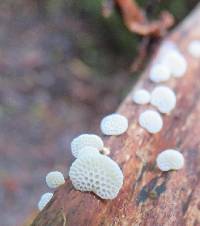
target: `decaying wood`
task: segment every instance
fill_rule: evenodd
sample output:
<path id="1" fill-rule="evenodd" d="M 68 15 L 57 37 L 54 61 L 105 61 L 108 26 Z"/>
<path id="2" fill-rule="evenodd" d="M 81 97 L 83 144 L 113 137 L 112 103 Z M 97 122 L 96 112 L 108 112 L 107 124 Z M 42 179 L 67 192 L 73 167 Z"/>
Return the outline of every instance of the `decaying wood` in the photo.
<path id="1" fill-rule="evenodd" d="M 151 135 L 138 126 L 138 116 L 145 109 L 150 108 L 150 106 L 140 106 L 133 104 L 129 95 L 120 106 L 118 111 L 129 119 L 129 128 L 126 134 L 116 137 L 105 138 L 106 146 L 111 147 L 111 157 L 118 162 L 123 171 L 125 177 L 123 186 L 117 198 L 111 201 L 102 200 L 91 193 L 82 193 L 74 189 L 68 177 L 65 184 L 56 191 L 54 197 L 47 206 L 36 218 L 31 226 L 140 226 L 196 226 L 200 225 L 200 118 L 200 61 L 191 57 L 186 50 L 189 42 L 194 39 L 200 39 L 200 6 L 198 6 L 194 12 L 177 28 L 163 41 L 173 41 L 178 46 L 185 56 L 188 62 L 188 67 L 186 75 L 179 79 L 172 79 L 166 84 L 177 92 L 177 105 L 175 110 L 168 116 L 163 116 L 164 122 L 164 127 L 162 131 L 155 135 Z M 155 166 L 155 160 L 158 153 L 162 150 L 167 148 L 176 148 L 180 150 L 185 157 L 186 163 L 184 169 L 174 172 L 161 173 Z M 148 74 L 152 61 L 134 88 L 145 87 L 150 90 L 155 86 L 148 80 Z M 71 159 L 70 149 L 67 156 Z M 156 60 L 156 53 L 153 59 Z"/>
<path id="2" fill-rule="evenodd" d="M 154 36 L 158 37 L 163 36 L 166 32 L 174 23 L 174 19 L 172 15 L 169 12 L 165 11 L 161 12 L 160 18 L 157 20 L 153 21 L 149 21 L 146 17 L 143 11 L 137 4 L 135 0 L 115 0 L 116 4 L 117 4 L 121 11 L 124 22 L 128 29 L 132 32 L 145 36 Z"/>

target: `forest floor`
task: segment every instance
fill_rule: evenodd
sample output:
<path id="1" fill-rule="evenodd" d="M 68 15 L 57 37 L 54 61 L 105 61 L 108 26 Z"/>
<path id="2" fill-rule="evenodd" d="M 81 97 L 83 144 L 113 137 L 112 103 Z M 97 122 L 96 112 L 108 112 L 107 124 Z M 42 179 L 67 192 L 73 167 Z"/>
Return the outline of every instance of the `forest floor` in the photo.
<path id="1" fill-rule="evenodd" d="M 0 3 L 0 129 L 0 217 L 2 226 L 9 226 L 28 225 L 37 213 L 37 203 L 42 193 L 49 191 L 45 183 L 45 175 L 52 170 L 60 170 L 67 176 L 66 162 L 73 160 L 65 158 L 66 151 L 70 149 L 70 142 L 75 135 L 87 132 L 99 132 L 99 122 L 104 115 L 113 112 L 127 92 L 133 79 L 126 72 L 127 62 L 122 61 L 122 57 L 118 57 L 108 49 L 109 44 L 96 39 L 97 32 L 87 21 L 78 19 L 71 13 L 53 13 L 49 16 L 44 15 L 43 9 L 37 6 L 35 1 L 4 1 Z M 95 62 L 92 66 L 84 62 L 82 55 L 84 47 L 89 60 L 95 59 L 101 61 L 100 67 L 95 67 Z M 93 48 L 87 51 L 88 45 L 92 42 Z M 101 55 L 97 52 L 101 48 Z"/>

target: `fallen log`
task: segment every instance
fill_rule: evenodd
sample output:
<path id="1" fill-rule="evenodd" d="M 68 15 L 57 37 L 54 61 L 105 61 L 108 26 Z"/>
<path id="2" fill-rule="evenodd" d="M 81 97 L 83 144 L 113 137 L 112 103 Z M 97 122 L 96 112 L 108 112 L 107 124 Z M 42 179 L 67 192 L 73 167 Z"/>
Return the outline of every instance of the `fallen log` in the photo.
<path id="1" fill-rule="evenodd" d="M 82 193 L 74 189 L 68 177 L 65 184 L 56 191 L 53 198 L 43 211 L 40 212 L 31 226 L 123 226 L 200 226 L 200 116 L 200 60 L 194 58 L 188 53 L 187 48 L 190 41 L 194 39 L 200 39 L 200 5 L 188 16 L 183 23 L 172 31 L 165 39 L 161 45 L 167 41 L 171 41 L 176 44 L 187 60 L 188 64 L 188 68 L 184 77 L 177 79 L 170 79 L 166 84 L 174 90 L 177 94 L 177 105 L 175 110 L 169 115 L 163 117 L 164 123 L 164 127 L 160 133 L 153 135 L 148 133 L 138 125 L 138 120 L 139 114 L 150 106 L 139 106 L 132 103 L 130 93 L 117 110 L 129 119 L 129 130 L 124 134 L 117 137 L 112 136 L 104 139 L 106 146 L 110 148 L 111 152 L 111 156 L 120 166 L 124 174 L 124 184 L 117 198 L 111 201 L 102 200 L 91 193 Z M 183 153 L 186 162 L 183 170 L 164 173 L 155 168 L 155 158 L 159 152 L 168 148 L 174 148 L 179 150 Z M 134 87 L 135 90 L 140 87 L 144 87 L 150 90 L 156 85 L 149 81 L 148 74 L 150 68 L 152 64 L 156 59 L 157 53 L 155 53 L 152 61 L 147 68 Z M 68 155 L 71 155 L 70 150 L 68 150 Z"/>

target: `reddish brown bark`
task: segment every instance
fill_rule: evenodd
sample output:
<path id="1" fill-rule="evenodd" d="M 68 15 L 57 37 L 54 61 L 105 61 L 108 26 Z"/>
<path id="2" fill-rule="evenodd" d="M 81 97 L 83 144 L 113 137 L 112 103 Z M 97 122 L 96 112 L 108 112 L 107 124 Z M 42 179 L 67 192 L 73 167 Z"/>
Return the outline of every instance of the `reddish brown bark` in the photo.
<path id="1" fill-rule="evenodd" d="M 178 79 L 172 79 L 166 84 L 177 92 L 177 105 L 175 110 L 169 115 L 163 117 L 164 121 L 164 127 L 162 131 L 155 135 L 151 135 L 138 126 L 138 116 L 143 110 L 148 108 L 148 106 L 137 106 L 132 103 L 130 94 L 119 107 L 118 111 L 129 119 L 129 128 L 127 132 L 121 136 L 106 138 L 105 143 L 111 150 L 111 157 L 118 162 L 123 171 L 125 177 L 124 184 L 117 198 L 111 201 L 102 200 L 90 193 L 82 193 L 74 189 L 68 177 L 65 184 L 56 191 L 53 199 L 42 212 L 41 211 L 32 224 L 32 226 L 118 226 L 196 226 L 200 225 L 200 122 L 200 61 L 191 57 L 187 51 L 187 45 L 193 39 L 200 39 L 200 6 L 177 28 L 165 39 L 175 42 L 185 56 L 188 62 L 188 67 L 186 75 L 182 78 Z M 174 172 L 163 173 L 155 168 L 155 160 L 158 153 L 162 150 L 167 148 L 177 148 L 182 152 L 185 158 L 186 162 L 184 169 Z M 151 90 L 154 85 L 148 80 L 148 73 L 151 63 L 136 85 L 135 89 L 141 86 Z M 69 150 L 68 155 L 71 155 Z"/>

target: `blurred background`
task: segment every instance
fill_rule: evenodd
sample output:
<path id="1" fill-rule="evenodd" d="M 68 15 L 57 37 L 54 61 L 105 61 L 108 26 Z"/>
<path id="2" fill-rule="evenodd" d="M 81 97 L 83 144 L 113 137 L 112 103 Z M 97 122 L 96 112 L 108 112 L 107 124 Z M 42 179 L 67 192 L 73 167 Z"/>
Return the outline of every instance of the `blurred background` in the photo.
<path id="1" fill-rule="evenodd" d="M 117 10 L 113 11 L 109 18 L 103 18 L 101 14 L 101 6 L 102 0 L 5 0 L 0 2 L 0 214 L 1 226 L 8 226 L 29 225 L 38 212 L 37 203 L 42 193 L 49 191 L 46 186 L 44 180 L 47 173 L 52 170 L 59 170 L 67 175 L 67 167 L 73 158 L 66 157 L 66 152 L 69 148 L 71 139 L 82 132 L 100 133 L 98 126 L 101 118 L 106 114 L 114 112 L 120 102 L 126 95 L 135 81 L 139 77 L 139 73 L 130 73 L 129 67 L 137 56 L 139 46 L 142 38 L 127 31 Z M 176 24 L 184 18 L 199 0 L 138 0 L 139 5 L 146 9 L 149 18 L 156 18 L 162 9 L 168 10 L 176 17 Z"/>

